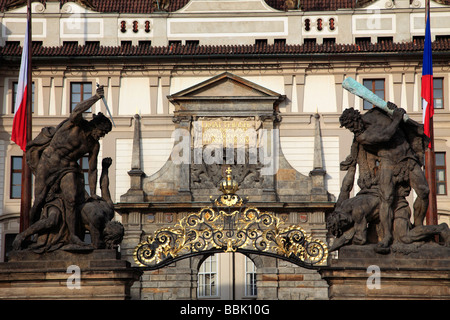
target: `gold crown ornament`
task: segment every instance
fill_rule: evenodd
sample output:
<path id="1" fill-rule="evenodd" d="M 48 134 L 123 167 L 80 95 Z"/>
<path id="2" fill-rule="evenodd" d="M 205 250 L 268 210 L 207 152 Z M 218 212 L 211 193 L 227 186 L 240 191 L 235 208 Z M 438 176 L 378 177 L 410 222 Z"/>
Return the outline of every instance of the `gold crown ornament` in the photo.
<path id="1" fill-rule="evenodd" d="M 220 185 L 219 190 L 223 192 L 225 194 L 234 194 L 239 190 L 239 186 L 237 182 L 233 180 L 231 167 L 228 167 L 225 172 L 226 172 L 226 177 L 220 183 Z"/>

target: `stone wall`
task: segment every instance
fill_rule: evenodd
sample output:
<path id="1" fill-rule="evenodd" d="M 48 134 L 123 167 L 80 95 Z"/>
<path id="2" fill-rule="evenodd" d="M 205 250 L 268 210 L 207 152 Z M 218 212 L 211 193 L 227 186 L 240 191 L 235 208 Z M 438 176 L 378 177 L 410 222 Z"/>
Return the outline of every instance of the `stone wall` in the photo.
<path id="1" fill-rule="evenodd" d="M 189 267 L 189 258 L 164 268 L 157 270 L 144 272 L 141 286 L 140 299 L 145 300 L 186 300 L 195 299 L 197 294 L 197 276 L 198 270 Z"/>
<path id="2" fill-rule="evenodd" d="M 258 267 L 257 272 L 257 291 L 259 300 L 328 300 L 328 286 L 317 271 L 299 267 L 289 262 L 264 256 L 262 259 L 266 265 L 262 267 Z"/>
<path id="3" fill-rule="evenodd" d="M 299 267 L 289 262 L 270 257 L 255 255 L 250 255 L 257 268 L 257 300 L 328 300 L 328 286 L 325 280 L 322 279 L 318 271 Z M 157 270 L 144 272 L 141 278 L 141 282 L 134 285 L 131 292 L 132 299 L 153 300 L 193 300 L 197 299 L 197 288 L 198 272 L 201 256 L 198 257 L 182 260 L 167 267 Z"/>

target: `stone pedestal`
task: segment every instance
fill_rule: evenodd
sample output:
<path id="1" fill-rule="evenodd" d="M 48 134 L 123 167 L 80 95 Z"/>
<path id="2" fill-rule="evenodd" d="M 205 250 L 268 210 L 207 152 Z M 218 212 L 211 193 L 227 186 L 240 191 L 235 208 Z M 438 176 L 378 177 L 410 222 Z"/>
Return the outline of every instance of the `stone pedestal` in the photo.
<path id="1" fill-rule="evenodd" d="M 329 267 L 320 270 L 321 277 L 329 284 L 329 298 L 337 300 L 360 299 L 418 299 L 423 300 L 450 299 L 450 249 L 431 243 L 393 246 L 390 254 L 381 255 L 374 252 L 372 245 L 358 246 L 349 246 L 339 249 L 339 259 L 332 259 Z"/>
<path id="2" fill-rule="evenodd" d="M 134 281 L 139 279 L 141 271 L 131 268 L 129 262 L 117 258 L 116 250 L 96 250 L 84 253 L 74 253 L 59 250 L 51 253 L 39 254 L 27 251 L 20 251 L 11 253 L 9 262 L 0 263 L 0 300 L 7 299 L 46 299 L 59 300 L 74 299 L 78 300 L 83 299 L 121 300 L 130 298 L 130 288 Z"/>

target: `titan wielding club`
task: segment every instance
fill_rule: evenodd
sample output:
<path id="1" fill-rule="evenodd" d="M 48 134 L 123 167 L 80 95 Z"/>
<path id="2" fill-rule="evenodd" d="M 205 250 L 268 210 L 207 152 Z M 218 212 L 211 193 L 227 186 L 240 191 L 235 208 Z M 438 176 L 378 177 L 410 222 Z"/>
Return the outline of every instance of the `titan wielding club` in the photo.
<path id="1" fill-rule="evenodd" d="M 386 112 L 391 115 L 393 114 L 393 110 L 389 109 L 387 106 L 387 102 L 382 99 L 375 94 L 364 86 L 352 78 L 350 77 L 343 80 L 342 87 L 352 93 L 378 107 Z M 409 120 L 409 116 L 405 113 L 403 116 L 403 121 L 406 122 Z"/>
<path id="2" fill-rule="evenodd" d="M 115 124 L 111 113 L 106 100 L 104 96 L 102 96 L 102 99 L 105 106 L 109 115 L 114 126 L 115 128 L 116 126 Z M 98 89 L 99 85 L 99 84 L 97 83 L 96 85 Z"/>

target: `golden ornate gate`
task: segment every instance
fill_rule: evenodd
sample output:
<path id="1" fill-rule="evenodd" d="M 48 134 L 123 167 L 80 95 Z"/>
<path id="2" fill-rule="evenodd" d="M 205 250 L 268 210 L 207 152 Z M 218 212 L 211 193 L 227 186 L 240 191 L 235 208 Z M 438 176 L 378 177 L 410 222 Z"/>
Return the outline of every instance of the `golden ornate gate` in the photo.
<path id="1" fill-rule="evenodd" d="M 134 253 L 135 262 L 140 266 L 150 270 L 161 268 L 179 260 L 202 254 L 222 252 L 240 252 L 246 254 L 258 254 L 270 256 L 286 260 L 302 267 L 311 268 L 327 265 L 328 249 L 325 243 L 308 235 L 300 226 L 296 225 L 285 227 L 278 217 L 268 212 L 260 212 L 256 207 L 247 207 L 248 198 L 243 199 L 235 193 L 239 188 L 238 184 L 232 179 L 231 168 L 226 169 L 227 177 L 220 183 L 220 190 L 224 193 L 216 199 L 211 198 L 212 206 L 203 208 L 197 213 L 190 214 L 182 219 L 173 227 L 159 229 L 136 247 Z"/>

